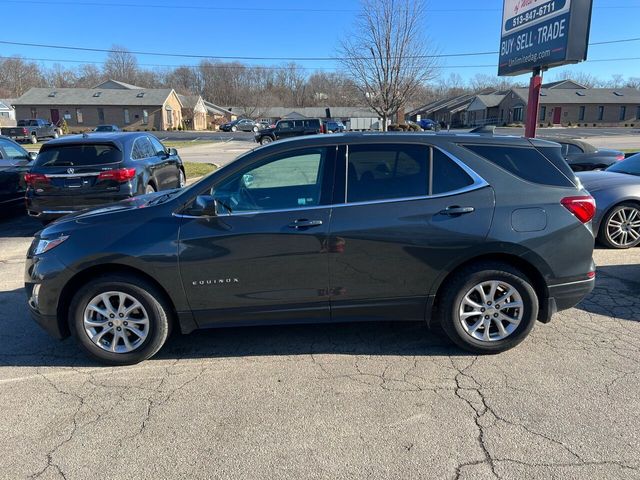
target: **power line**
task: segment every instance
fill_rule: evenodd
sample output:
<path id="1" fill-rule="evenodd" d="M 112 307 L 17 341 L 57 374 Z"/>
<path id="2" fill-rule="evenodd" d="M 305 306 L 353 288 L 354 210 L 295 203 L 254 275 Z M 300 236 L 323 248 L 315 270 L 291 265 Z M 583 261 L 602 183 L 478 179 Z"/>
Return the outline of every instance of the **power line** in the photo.
<path id="1" fill-rule="evenodd" d="M 359 9 L 326 9 L 291 7 L 258 7 L 254 8 L 246 7 L 227 7 L 196 5 L 154 4 L 119 3 L 89 2 L 84 1 L 80 2 L 60 1 L 53 2 L 41 0 L 30 0 L 29 5 L 42 5 L 58 7 L 61 6 L 88 7 L 128 8 L 178 10 L 225 11 L 234 12 L 257 13 L 261 14 L 270 13 L 290 12 L 293 13 L 324 13 L 328 14 L 345 13 L 360 13 Z M 484 8 L 473 7 L 469 8 L 432 8 L 428 9 L 428 13 L 455 13 L 457 14 L 467 12 L 501 12 L 502 8 Z M 596 5 L 593 9 L 639 9 L 640 5 L 608 5 L 604 6 Z M 4 0 L 4 3 L 17 4 L 24 5 L 24 0 Z"/>
<path id="2" fill-rule="evenodd" d="M 256 61 L 335 61 L 347 58 L 353 59 L 364 60 L 369 59 L 369 57 L 257 57 L 235 56 L 205 55 L 201 55 L 174 53 L 136 51 L 127 51 L 127 53 L 137 55 L 182 58 L 209 59 Z M 19 42 L 0 40 L 0 44 L 30 47 L 92 52 L 107 53 L 112 53 L 119 52 L 118 50 L 64 45 L 45 44 L 35 43 Z M 487 51 L 485 52 L 473 52 L 442 54 L 411 56 L 406 58 L 446 58 L 493 55 L 498 54 L 498 51 Z M 592 46 L 619 43 L 624 43 L 640 41 L 640 37 L 620 39 L 597 42 L 593 42 L 588 45 Z"/>
<path id="3" fill-rule="evenodd" d="M 154 64 L 140 63 L 139 66 L 148 67 L 168 68 L 215 69 L 240 69 L 251 68 L 263 70 L 285 70 L 290 67 L 285 66 L 238 65 L 229 65 L 225 64 L 219 65 L 212 64 L 206 65 L 186 65 L 164 64 Z M 18 57 L 23 60 L 48 62 L 75 63 L 85 65 L 104 65 L 105 62 L 91 61 L 87 61 L 71 59 L 37 58 L 25 57 Z M 498 64 L 477 64 L 475 65 L 446 65 L 435 67 L 435 69 L 474 68 L 496 68 Z M 635 61 L 640 60 L 640 57 L 623 57 L 619 58 L 591 59 L 586 62 L 594 62 Z M 300 70 L 338 72 L 339 68 L 313 67 L 296 67 Z M 4 56 L 0 56 L 0 60 L 5 59 L 11 59 L 16 57 Z"/>

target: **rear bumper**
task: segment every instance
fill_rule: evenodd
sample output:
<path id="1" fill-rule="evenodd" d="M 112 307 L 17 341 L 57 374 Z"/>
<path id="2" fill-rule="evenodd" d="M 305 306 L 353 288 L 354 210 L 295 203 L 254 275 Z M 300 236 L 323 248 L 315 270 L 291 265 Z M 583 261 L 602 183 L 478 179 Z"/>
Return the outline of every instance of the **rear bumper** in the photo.
<path id="1" fill-rule="evenodd" d="M 63 197 L 40 197 L 27 195 L 26 200 L 26 207 L 29 215 L 37 218 L 41 220 L 53 220 L 69 214 L 76 213 L 83 210 L 96 208 L 130 198 L 134 195 L 128 193 L 97 195 L 83 198 Z"/>
<path id="2" fill-rule="evenodd" d="M 583 300 L 587 295 L 591 293 L 595 285 L 595 278 L 548 286 L 549 296 L 545 305 L 541 305 L 539 320 L 544 323 L 549 323 L 553 315 L 559 311 L 565 310 L 573 307 Z"/>

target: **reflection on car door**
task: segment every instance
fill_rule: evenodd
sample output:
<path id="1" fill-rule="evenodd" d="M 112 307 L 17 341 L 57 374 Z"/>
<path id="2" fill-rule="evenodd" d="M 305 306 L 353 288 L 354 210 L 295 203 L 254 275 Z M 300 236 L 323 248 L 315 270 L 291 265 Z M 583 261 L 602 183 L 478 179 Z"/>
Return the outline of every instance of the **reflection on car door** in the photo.
<path id="1" fill-rule="evenodd" d="M 330 318 L 329 309 L 327 241 L 330 216 L 330 201 L 335 163 L 335 146 L 299 150 L 256 160 L 252 165 L 233 174 L 202 192 L 214 196 L 219 202 L 223 211 L 218 216 L 205 218 L 190 216 L 186 210 L 180 228 L 179 262 L 182 280 L 187 297 L 199 325 L 237 321 L 256 323 L 263 321 L 282 322 L 305 319 L 326 320 Z"/>
<path id="2" fill-rule="evenodd" d="M 489 231 L 494 207 L 494 190 L 464 165 L 436 148 L 413 144 L 351 145 L 348 152 L 348 167 L 344 158 L 339 159 L 337 172 L 348 172 L 346 205 L 333 209 L 329 242 L 332 316 L 333 320 L 379 319 L 394 320 L 400 318 L 420 320 L 424 318 L 427 294 L 437 277 L 452 261 L 484 241 Z M 336 202 L 346 202 L 344 196 Z"/>
<path id="3" fill-rule="evenodd" d="M 157 138 L 151 135 L 147 137 L 150 143 L 153 156 L 153 160 L 158 166 L 157 168 L 162 178 L 162 185 L 161 189 L 171 189 L 176 187 L 179 183 L 178 174 L 178 159 L 174 156 L 169 155 L 165 148 Z"/>

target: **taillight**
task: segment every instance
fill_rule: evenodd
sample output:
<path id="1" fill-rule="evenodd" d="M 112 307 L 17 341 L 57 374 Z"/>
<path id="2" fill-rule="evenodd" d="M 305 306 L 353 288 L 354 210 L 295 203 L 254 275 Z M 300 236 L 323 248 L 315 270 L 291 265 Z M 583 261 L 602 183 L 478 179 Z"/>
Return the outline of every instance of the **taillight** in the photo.
<path id="1" fill-rule="evenodd" d="M 26 184 L 30 186 L 33 186 L 38 183 L 48 183 L 49 179 L 46 175 L 42 174 L 34 173 L 28 173 L 24 176 Z"/>
<path id="2" fill-rule="evenodd" d="M 625 158 L 624 154 L 620 154 L 616 156 L 616 161 L 621 161 L 625 159 Z"/>
<path id="3" fill-rule="evenodd" d="M 25 134 L 25 137 L 28 133 L 28 129 L 27 128 L 23 128 L 22 131 L 24 136 Z"/>
<path id="4" fill-rule="evenodd" d="M 319 133 L 324 134 L 325 132 L 324 124 L 323 126 L 321 123 Z"/>
<path id="5" fill-rule="evenodd" d="M 99 174 L 98 180 L 113 180 L 117 182 L 125 182 L 130 180 L 134 178 L 136 174 L 135 168 L 122 168 L 124 169 L 119 169 L 104 171 Z"/>
<path id="6" fill-rule="evenodd" d="M 596 209 L 596 204 L 594 198 L 590 196 L 577 196 L 573 197 L 566 197 L 561 200 L 561 204 L 566 208 L 583 223 L 587 223 L 594 217 Z"/>

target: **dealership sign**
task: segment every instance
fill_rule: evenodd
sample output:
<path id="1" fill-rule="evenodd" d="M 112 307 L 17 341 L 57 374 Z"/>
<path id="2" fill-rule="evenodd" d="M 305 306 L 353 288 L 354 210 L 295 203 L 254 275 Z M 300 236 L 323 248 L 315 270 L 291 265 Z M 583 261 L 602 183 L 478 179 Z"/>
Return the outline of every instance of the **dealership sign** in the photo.
<path id="1" fill-rule="evenodd" d="M 499 66 L 498 75 L 516 75 L 533 71 L 538 68 L 547 68 L 586 60 L 592 5 L 592 0 L 504 0 Z"/>

